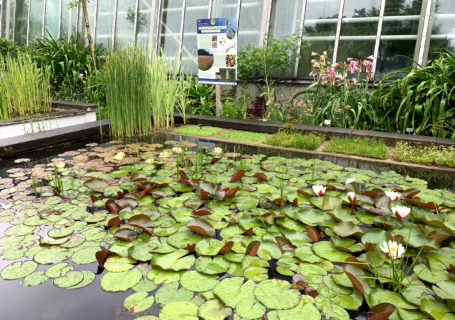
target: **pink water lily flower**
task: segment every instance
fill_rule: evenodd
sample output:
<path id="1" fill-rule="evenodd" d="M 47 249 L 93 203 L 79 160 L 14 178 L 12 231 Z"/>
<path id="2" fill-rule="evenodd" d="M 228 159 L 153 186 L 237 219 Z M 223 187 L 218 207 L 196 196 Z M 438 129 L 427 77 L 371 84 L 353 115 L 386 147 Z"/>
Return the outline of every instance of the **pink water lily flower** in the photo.
<path id="1" fill-rule="evenodd" d="M 384 254 L 385 253 L 388 257 L 390 257 L 394 259 L 400 259 L 404 253 L 405 252 L 405 248 L 400 244 L 394 241 L 390 240 L 387 242 L 383 242 L 383 243 L 380 247 L 380 248 Z"/>
<path id="2" fill-rule="evenodd" d="M 325 191 L 326 191 L 326 187 L 322 185 L 313 185 L 312 188 L 314 194 L 318 196 L 320 196 L 324 195 Z"/>
<path id="3" fill-rule="evenodd" d="M 403 206 L 395 206 L 391 208 L 395 216 L 401 219 L 404 219 L 411 214 L 411 210 L 409 207 Z"/>
<path id="4" fill-rule="evenodd" d="M 356 193 L 354 192 L 348 192 L 347 195 L 347 197 L 350 202 L 354 202 L 356 199 Z"/>
<path id="5" fill-rule="evenodd" d="M 391 201 L 396 201 L 400 198 L 401 194 L 402 193 L 391 191 L 385 191 L 385 195 L 391 199 Z"/>

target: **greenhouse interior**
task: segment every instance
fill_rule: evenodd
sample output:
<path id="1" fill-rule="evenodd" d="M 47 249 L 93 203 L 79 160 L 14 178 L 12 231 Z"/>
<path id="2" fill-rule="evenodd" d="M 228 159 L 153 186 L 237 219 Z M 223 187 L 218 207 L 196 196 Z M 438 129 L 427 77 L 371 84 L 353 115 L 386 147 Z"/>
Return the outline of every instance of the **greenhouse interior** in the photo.
<path id="1" fill-rule="evenodd" d="M 194 320 L 455 320 L 455 0 L 0 0 L 0 298 L 1 319 Z"/>

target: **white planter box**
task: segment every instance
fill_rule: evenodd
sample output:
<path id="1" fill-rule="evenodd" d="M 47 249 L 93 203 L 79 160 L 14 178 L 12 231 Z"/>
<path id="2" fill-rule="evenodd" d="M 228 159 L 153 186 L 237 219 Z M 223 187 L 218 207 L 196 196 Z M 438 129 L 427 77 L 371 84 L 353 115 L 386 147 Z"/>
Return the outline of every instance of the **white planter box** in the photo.
<path id="1" fill-rule="evenodd" d="M 59 101 L 52 101 L 52 110 L 50 113 L 39 116 L 35 116 L 31 118 L 17 118 L 0 121 L 0 139 L 5 139 L 44 131 L 57 129 L 89 122 L 96 121 L 96 112 L 97 106 L 92 104 L 75 103 Z"/>

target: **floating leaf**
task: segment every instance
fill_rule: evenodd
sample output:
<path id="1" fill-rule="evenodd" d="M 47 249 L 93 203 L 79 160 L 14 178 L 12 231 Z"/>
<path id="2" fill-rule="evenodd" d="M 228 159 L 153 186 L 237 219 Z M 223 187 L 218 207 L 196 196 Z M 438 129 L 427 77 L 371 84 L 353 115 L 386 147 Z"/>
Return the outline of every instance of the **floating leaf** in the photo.
<path id="1" fill-rule="evenodd" d="M 266 307 L 260 303 L 260 302 L 255 299 L 247 299 L 249 298 L 242 300 L 237 304 L 235 309 L 237 314 L 244 319 L 254 319 L 261 318 L 264 314 L 266 310 Z"/>
<path id="2" fill-rule="evenodd" d="M 369 320 L 387 320 L 391 314 L 396 310 L 395 306 L 389 303 L 382 303 L 373 307 L 368 311 L 367 318 Z"/>
<path id="3" fill-rule="evenodd" d="M 245 255 L 254 256 L 256 256 L 260 246 L 260 241 L 251 241 L 248 245 L 245 252 Z"/>
<path id="4" fill-rule="evenodd" d="M 245 173 L 245 171 L 244 170 L 240 170 L 238 171 L 232 175 L 231 180 L 230 178 L 230 182 L 234 182 L 239 181 L 241 180 Z"/>
<path id="5" fill-rule="evenodd" d="M 133 230 L 126 228 L 121 228 L 116 231 L 113 236 L 118 239 L 129 242 L 134 241 L 137 237 L 137 233 Z"/>
<path id="6" fill-rule="evenodd" d="M 217 280 L 217 276 L 207 275 L 194 270 L 188 271 L 183 274 L 181 278 L 181 283 L 182 287 L 188 290 L 197 292 L 201 292 L 210 290 L 214 288 L 218 282 Z"/>
<path id="7" fill-rule="evenodd" d="M 45 271 L 36 271 L 26 276 L 22 282 L 23 285 L 28 286 L 36 286 L 46 281 L 49 278 L 45 275 Z"/>
<path id="8" fill-rule="evenodd" d="M 83 185 L 84 186 L 96 192 L 103 193 L 104 191 L 109 185 L 106 181 L 100 178 L 99 178 L 93 177 L 95 178 L 91 178 L 84 182 Z"/>
<path id="9" fill-rule="evenodd" d="M 271 279 L 262 282 L 257 285 L 254 291 L 255 297 L 265 306 L 270 309 L 288 309 L 294 307 L 299 303 L 300 299 L 300 295 L 299 291 L 294 289 L 290 289 L 291 285 L 289 282 L 275 279 Z"/>
<path id="10" fill-rule="evenodd" d="M 194 232 L 201 235 L 206 236 L 212 237 L 215 233 L 215 230 L 211 224 L 203 220 L 199 219 L 195 219 L 188 223 L 187 226 L 190 229 Z"/>
<path id="11" fill-rule="evenodd" d="M 59 277 L 60 278 L 55 278 L 53 282 L 55 286 L 63 288 L 67 288 L 72 287 L 83 281 L 84 275 L 82 272 L 78 271 L 71 271 L 73 270 L 66 272 L 65 276 Z"/>
<path id="12" fill-rule="evenodd" d="M 197 315 L 198 313 L 198 306 L 192 302 L 186 301 L 173 301 L 164 306 L 159 315 L 160 320 L 197 320 L 199 319 Z"/>
<path id="13" fill-rule="evenodd" d="M 135 227 L 139 228 L 145 231 L 150 234 L 152 234 L 153 224 L 153 222 L 149 216 L 145 214 L 138 214 L 140 215 L 135 215 L 128 219 L 128 224 Z"/>
<path id="14" fill-rule="evenodd" d="M 23 262 L 19 261 L 17 262 L 13 262 L 3 269 L 0 275 L 3 279 L 8 280 L 12 280 L 21 278 L 25 277 L 29 275 L 36 270 L 36 269 L 38 265 L 33 261 L 27 261 Z"/>
<path id="15" fill-rule="evenodd" d="M 195 257 L 192 255 L 188 255 L 188 251 L 184 249 L 179 249 L 173 252 L 164 254 L 153 254 L 151 261 L 151 265 L 159 267 L 164 270 L 174 270 L 172 271 L 186 270 L 190 268 L 194 265 L 195 261 Z"/>
<path id="16" fill-rule="evenodd" d="M 115 272 L 108 272 L 102 277 L 101 282 L 101 286 L 104 290 L 116 292 L 117 291 L 124 291 L 136 285 L 140 281 L 142 277 L 142 272 L 136 268 L 131 270 L 123 272 L 113 273 Z"/>
<path id="17" fill-rule="evenodd" d="M 159 305 L 164 306 L 170 302 L 180 300 L 191 301 L 194 295 L 195 294 L 191 291 L 181 288 L 179 289 L 179 282 L 171 282 L 166 284 L 159 288 L 155 294 L 156 303 L 161 304 Z"/>
<path id="18" fill-rule="evenodd" d="M 218 299 L 213 299 L 205 302 L 199 307 L 198 315 L 203 319 L 208 320 L 223 320 L 230 316 L 232 312 L 232 309 L 224 306 Z"/>

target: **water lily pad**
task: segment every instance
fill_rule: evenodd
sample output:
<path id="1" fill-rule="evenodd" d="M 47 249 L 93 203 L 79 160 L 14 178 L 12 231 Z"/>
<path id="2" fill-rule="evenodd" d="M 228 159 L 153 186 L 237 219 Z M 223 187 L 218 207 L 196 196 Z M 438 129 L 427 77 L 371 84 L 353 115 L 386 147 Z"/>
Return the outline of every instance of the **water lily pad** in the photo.
<path id="1" fill-rule="evenodd" d="M 432 287 L 433 290 L 436 295 L 443 299 L 448 299 L 455 300 L 455 281 L 447 280 L 445 281 L 438 281 L 435 286 L 434 284 Z"/>
<path id="2" fill-rule="evenodd" d="M 191 291 L 200 292 L 207 291 L 213 289 L 217 285 L 218 281 L 216 280 L 218 276 L 207 275 L 194 270 L 192 271 L 188 271 L 183 274 L 181 278 L 181 283 L 182 287 L 186 289 Z"/>
<path id="3" fill-rule="evenodd" d="M 261 318 L 264 314 L 267 308 L 258 301 L 255 299 L 247 298 L 242 300 L 237 304 L 235 309 L 237 314 L 244 319 L 254 319 Z"/>
<path id="4" fill-rule="evenodd" d="M 71 251 L 67 250 L 63 248 L 52 247 L 50 248 L 41 250 L 36 253 L 33 257 L 33 258 L 36 263 L 43 264 L 51 264 L 59 262 L 65 260 L 71 256 L 72 255 Z"/>
<path id="5" fill-rule="evenodd" d="M 134 291 L 139 292 L 149 292 L 155 290 L 157 286 L 153 281 L 147 278 L 146 278 L 142 280 L 132 288 Z"/>
<path id="6" fill-rule="evenodd" d="M 67 264 L 69 263 L 58 263 L 48 268 L 45 273 L 46 277 L 51 278 L 56 278 L 65 276 L 65 274 L 69 271 L 73 270 L 74 267 L 69 265 Z"/>
<path id="7" fill-rule="evenodd" d="M 77 284 L 73 286 L 69 287 L 69 289 L 76 289 L 85 287 L 89 285 L 94 281 L 96 277 L 94 273 L 90 271 L 86 270 L 81 270 L 83 271 L 79 271 L 83 274 L 84 277 L 82 281 Z"/>
<path id="8" fill-rule="evenodd" d="M 373 306 L 377 305 L 381 303 L 389 303 L 394 305 L 394 306 L 398 308 L 409 309 L 416 309 L 417 307 L 405 301 L 399 294 L 387 290 L 376 288 L 378 289 L 373 289 L 369 295 L 370 305 Z"/>
<path id="9" fill-rule="evenodd" d="M 157 303 L 163 306 L 167 304 L 172 301 L 190 301 L 193 299 L 194 293 L 190 291 L 183 288 L 179 288 L 179 282 L 172 282 L 166 284 L 159 288 L 155 294 L 156 303 Z"/>
<path id="10" fill-rule="evenodd" d="M 46 281 L 49 278 L 45 275 L 45 271 L 36 271 L 26 276 L 22 282 L 23 285 L 28 286 L 36 286 Z"/>
<path id="11" fill-rule="evenodd" d="M 34 233 L 38 230 L 40 230 L 35 226 L 29 226 L 21 224 L 17 224 L 17 225 L 12 226 L 5 230 L 4 234 L 8 236 L 12 236 L 13 235 L 18 236 L 25 235 L 29 234 Z"/>
<path id="12" fill-rule="evenodd" d="M 103 193 L 106 188 L 109 187 L 109 183 L 108 183 L 104 180 L 103 179 L 94 177 L 95 178 L 91 178 L 84 182 L 83 185 L 84 186 L 96 192 Z"/>
<path id="13" fill-rule="evenodd" d="M 327 241 L 319 241 L 321 242 L 314 243 L 312 247 L 313 251 L 320 257 L 334 262 L 343 262 L 351 255 L 349 254 L 336 249 L 331 242 Z"/>
<path id="14" fill-rule="evenodd" d="M 214 239 L 203 239 L 199 241 L 198 241 L 196 245 L 196 252 L 201 255 L 216 256 L 219 252 L 223 247 L 225 243 L 221 241 Z"/>
<path id="15" fill-rule="evenodd" d="M 294 307 L 299 303 L 300 299 L 300 295 L 299 291 L 294 289 L 290 289 L 291 285 L 290 283 L 282 280 L 271 279 L 262 282 L 257 285 L 254 291 L 255 297 L 265 306 L 270 309 L 288 309 Z"/>
<path id="16" fill-rule="evenodd" d="M 123 272 L 113 273 L 115 272 L 108 272 L 102 277 L 101 282 L 101 286 L 104 290 L 116 292 L 117 291 L 124 291 L 136 285 L 140 281 L 142 277 L 142 272 L 136 268 L 131 270 Z"/>
<path id="17" fill-rule="evenodd" d="M 449 312 L 451 311 L 447 306 L 447 305 L 440 301 L 433 299 L 423 299 L 421 302 L 421 311 L 428 315 L 433 319 L 438 320 L 454 320 L 455 318 L 455 314 Z"/>
<path id="18" fill-rule="evenodd" d="M 124 272 L 130 270 L 134 267 L 135 260 L 132 259 L 127 257 L 111 256 L 109 257 L 108 257 L 104 264 L 104 267 L 107 271 L 112 272 Z"/>
<path id="19" fill-rule="evenodd" d="M 251 281 L 244 282 L 244 277 L 234 277 L 232 278 L 227 278 L 218 283 L 214 289 L 215 295 L 227 306 L 234 308 L 241 301 L 247 298 L 254 298 L 255 283 Z"/>
<path id="20" fill-rule="evenodd" d="M 232 312 L 232 308 L 226 307 L 217 299 L 213 299 L 205 302 L 199 307 L 198 315 L 203 319 L 208 320 L 223 320 L 230 316 Z"/>
<path id="21" fill-rule="evenodd" d="M 164 254 L 153 254 L 151 261 L 151 265 L 159 267 L 164 270 L 174 270 L 172 271 L 186 270 L 190 268 L 194 265 L 195 261 L 195 257 L 192 255 L 188 255 L 188 251 L 184 249 L 179 249 L 173 252 Z"/>
<path id="22" fill-rule="evenodd" d="M 197 320 L 199 319 L 197 315 L 198 313 L 198 306 L 192 302 L 186 301 L 173 301 L 164 306 L 159 315 L 160 320 Z"/>
<path id="23" fill-rule="evenodd" d="M 206 236 L 212 237 L 215 233 L 215 230 L 212 225 L 208 222 L 204 220 L 200 219 L 194 219 L 187 224 L 187 227 L 193 231 L 194 232 L 201 235 Z"/>
<path id="24" fill-rule="evenodd" d="M 36 269 L 38 265 L 33 261 L 27 261 L 23 262 L 19 261 L 17 262 L 13 262 L 3 269 L 0 275 L 2 279 L 8 280 L 12 280 L 22 278 L 27 276 L 36 270 Z"/>
<path id="25" fill-rule="evenodd" d="M 74 252 L 74 253 L 71 258 L 74 263 L 79 264 L 87 264 L 91 263 L 96 262 L 96 254 L 99 250 L 99 246 L 91 246 Z"/>
<path id="26" fill-rule="evenodd" d="M 125 299 L 123 305 L 125 308 L 129 310 L 133 309 L 134 314 L 135 313 L 142 312 L 148 309 L 153 305 L 154 301 L 154 297 L 152 296 L 148 296 L 148 292 L 138 292 L 133 294 L 132 294 L 126 298 Z"/>
<path id="27" fill-rule="evenodd" d="M 228 269 L 231 263 L 222 256 L 215 256 L 214 258 L 202 256 L 196 259 L 195 268 L 198 271 L 203 273 L 212 275 L 217 274 L 221 274 L 227 272 Z"/>
<path id="28" fill-rule="evenodd" d="M 84 275 L 82 272 L 78 271 L 72 271 L 72 270 L 67 272 L 64 276 L 57 278 L 55 278 L 53 282 L 55 286 L 63 288 L 67 288 L 72 287 L 83 281 Z"/>

